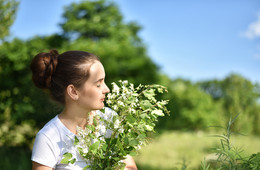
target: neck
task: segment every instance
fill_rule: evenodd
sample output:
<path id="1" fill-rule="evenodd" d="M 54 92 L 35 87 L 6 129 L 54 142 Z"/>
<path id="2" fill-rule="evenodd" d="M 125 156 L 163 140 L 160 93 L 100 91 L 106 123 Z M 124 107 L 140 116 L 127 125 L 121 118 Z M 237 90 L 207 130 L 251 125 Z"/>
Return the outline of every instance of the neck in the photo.
<path id="1" fill-rule="evenodd" d="M 74 109 L 70 107 L 65 107 L 62 113 L 59 114 L 59 118 L 61 121 L 72 133 L 76 134 L 76 127 L 78 126 L 82 128 L 85 128 L 86 125 L 91 123 L 93 118 L 92 116 L 93 114 L 91 110 L 84 110 Z"/>

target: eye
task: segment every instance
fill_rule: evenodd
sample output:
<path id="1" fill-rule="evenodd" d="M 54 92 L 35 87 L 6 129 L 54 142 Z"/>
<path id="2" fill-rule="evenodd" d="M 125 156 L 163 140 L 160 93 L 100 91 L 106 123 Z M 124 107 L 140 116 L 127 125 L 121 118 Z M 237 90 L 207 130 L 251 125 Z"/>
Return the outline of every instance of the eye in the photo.
<path id="1" fill-rule="evenodd" d="M 101 87 L 101 84 L 97 84 L 97 87 Z"/>

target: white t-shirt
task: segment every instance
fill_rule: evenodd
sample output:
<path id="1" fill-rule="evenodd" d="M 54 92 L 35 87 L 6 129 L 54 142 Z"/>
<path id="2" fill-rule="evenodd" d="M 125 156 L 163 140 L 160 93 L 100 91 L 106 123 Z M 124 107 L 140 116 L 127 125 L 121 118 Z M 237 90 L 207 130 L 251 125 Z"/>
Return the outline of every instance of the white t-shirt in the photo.
<path id="1" fill-rule="evenodd" d="M 73 144 L 74 139 L 75 135 L 61 122 L 57 115 L 44 126 L 37 134 L 33 147 L 31 160 L 40 164 L 53 168 L 57 170 L 72 170 L 70 169 L 76 170 L 83 169 L 87 165 L 83 158 L 77 151 Z M 76 162 L 73 164 L 62 164 L 60 163 L 65 152 L 73 153 L 71 154 L 76 158 Z M 106 119 L 110 119 L 113 115 L 117 114 L 109 108 L 105 108 L 105 114 L 99 111 L 96 111 L 96 114 Z"/>

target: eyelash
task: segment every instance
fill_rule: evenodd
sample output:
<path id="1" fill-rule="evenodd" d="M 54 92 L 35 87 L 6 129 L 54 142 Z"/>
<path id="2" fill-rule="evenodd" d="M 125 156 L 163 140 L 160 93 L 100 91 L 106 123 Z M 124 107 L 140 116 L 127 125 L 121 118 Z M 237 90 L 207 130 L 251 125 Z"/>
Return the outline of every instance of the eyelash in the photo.
<path id="1" fill-rule="evenodd" d="M 97 83 L 97 86 L 98 88 L 102 86 L 100 85 L 104 82 L 101 81 L 101 83 L 100 81 L 98 85 Z"/>

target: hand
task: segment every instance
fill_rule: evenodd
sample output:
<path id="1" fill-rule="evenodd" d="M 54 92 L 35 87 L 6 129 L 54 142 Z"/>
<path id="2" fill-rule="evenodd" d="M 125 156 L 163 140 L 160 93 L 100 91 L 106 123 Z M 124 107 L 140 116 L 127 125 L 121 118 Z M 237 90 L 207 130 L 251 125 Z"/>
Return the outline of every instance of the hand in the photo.
<path id="1" fill-rule="evenodd" d="M 131 156 L 128 155 L 126 159 L 125 158 L 124 162 L 126 165 L 125 169 L 123 170 L 137 170 L 137 167 L 134 160 Z"/>

